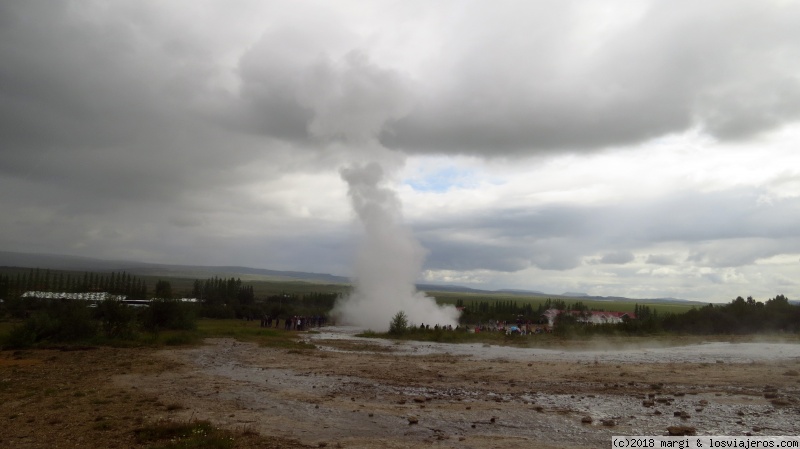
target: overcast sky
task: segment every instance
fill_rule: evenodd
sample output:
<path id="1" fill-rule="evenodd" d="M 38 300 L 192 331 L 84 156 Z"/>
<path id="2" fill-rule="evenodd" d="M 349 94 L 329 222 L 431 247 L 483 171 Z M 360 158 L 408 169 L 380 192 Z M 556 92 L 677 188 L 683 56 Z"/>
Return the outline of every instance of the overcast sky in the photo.
<path id="1" fill-rule="evenodd" d="M 401 202 L 404 219 L 427 252 L 420 282 L 449 282 L 480 288 L 512 288 L 649 298 L 671 296 L 719 303 L 750 294 L 760 301 L 781 293 L 798 300 L 800 291 L 800 3 L 780 0 L 548 1 L 165 1 L 96 1 L 0 0 L 0 250 L 64 254 L 178 264 L 233 265 L 350 275 L 361 232 L 339 171 L 350 164 L 377 161 L 384 165 Z"/>

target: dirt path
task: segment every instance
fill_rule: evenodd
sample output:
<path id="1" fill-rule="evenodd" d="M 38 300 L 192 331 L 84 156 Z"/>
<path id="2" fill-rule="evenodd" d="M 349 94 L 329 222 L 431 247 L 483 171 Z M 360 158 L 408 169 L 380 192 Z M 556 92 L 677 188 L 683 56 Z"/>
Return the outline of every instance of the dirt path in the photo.
<path id="1" fill-rule="evenodd" d="M 418 447 L 422 442 L 438 447 L 483 448 L 513 445 L 524 447 L 608 447 L 612 435 L 661 435 L 672 425 L 694 426 L 699 434 L 722 435 L 797 435 L 800 431 L 800 363 L 795 346 L 772 347 L 787 350 L 770 357 L 747 358 L 746 352 L 763 353 L 761 348 L 751 346 L 706 348 L 703 357 L 649 349 L 645 351 L 654 361 L 635 361 L 598 355 L 589 359 L 572 355 L 545 357 L 539 355 L 505 357 L 502 350 L 497 357 L 446 354 L 429 343 L 422 353 L 390 344 L 341 338 L 313 340 L 321 349 L 304 351 L 262 348 L 228 339 L 215 339 L 198 348 L 161 351 L 156 357 L 171 369 L 160 372 L 137 372 L 114 376 L 116 387 L 156 397 L 164 404 L 180 404 L 176 418 L 208 419 L 225 427 L 251 430 L 261 434 L 294 439 L 311 446 L 362 448 L 385 447 Z"/>

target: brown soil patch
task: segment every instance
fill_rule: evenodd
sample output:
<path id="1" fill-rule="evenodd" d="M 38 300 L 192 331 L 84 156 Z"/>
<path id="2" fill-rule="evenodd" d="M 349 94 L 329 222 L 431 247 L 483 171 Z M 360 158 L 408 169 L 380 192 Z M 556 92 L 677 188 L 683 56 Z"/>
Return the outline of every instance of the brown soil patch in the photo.
<path id="1" fill-rule="evenodd" d="M 175 419 L 179 405 L 162 400 L 158 395 L 145 392 L 135 384 L 120 388 L 113 380 L 117 376 L 157 376 L 183 369 L 181 365 L 157 356 L 153 349 L 130 349 L 98 348 L 75 350 L 46 350 L 0 351 L 0 448 L 142 448 L 150 445 L 136 444 L 133 431 L 149 423 Z M 231 429 L 239 432 L 234 443 L 237 448 L 279 448 L 305 447 L 293 441 L 263 437 L 243 429 Z"/>

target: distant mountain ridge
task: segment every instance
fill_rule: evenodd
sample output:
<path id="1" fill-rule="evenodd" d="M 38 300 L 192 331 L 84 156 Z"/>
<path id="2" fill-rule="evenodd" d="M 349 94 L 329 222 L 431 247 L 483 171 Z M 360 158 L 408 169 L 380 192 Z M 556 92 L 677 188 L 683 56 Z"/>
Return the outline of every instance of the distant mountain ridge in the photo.
<path id="1" fill-rule="evenodd" d="M 177 265 L 115 260 L 110 260 L 76 256 L 24 253 L 0 251 L 0 266 L 85 271 L 97 271 L 101 272 L 116 271 L 125 271 L 131 274 L 159 276 L 158 275 L 181 277 L 201 277 L 241 275 L 251 275 L 271 277 L 276 279 L 339 283 L 350 283 L 349 278 L 327 274 L 292 271 L 283 271 L 236 266 L 207 266 Z"/>
<path id="2" fill-rule="evenodd" d="M 240 277 L 253 276 L 263 280 L 309 282 L 335 284 L 349 284 L 353 281 L 346 277 L 327 274 L 296 271 L 285 271 L 236 266 L 212 266 L 176 265 L 117 260 L 109 260 L 77 256 L 12 252 L 0 250 L 0 267 L 14 267 L 103 272 L 123 271 L 136 275 L 194 278 L 218 277 Z M 560 294 L 551 294 L 534 290 L 512 289 L 488 290 L 449 284 L 416 284 L 419 291 L 432 291 L 462 293 L 489 294 L 527 295 L 546 296 L 556 298 L 582 298 L 603 301 L 653 302 L 691 304 L 705 305 L 707 303 L 673 298 L 634 299 L 621 297 L 611 297 L 591 296 L 585 293 L 567 292 Z"/>

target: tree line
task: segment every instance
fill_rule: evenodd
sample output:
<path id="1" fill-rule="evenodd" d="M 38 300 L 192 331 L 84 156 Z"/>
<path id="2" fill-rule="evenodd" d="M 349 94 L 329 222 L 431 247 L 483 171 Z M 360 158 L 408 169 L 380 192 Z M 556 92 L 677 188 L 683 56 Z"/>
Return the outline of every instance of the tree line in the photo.
<path id="1" fill-rule="evenodd" d="M 539 322 L 545 311 L 551 309 L 566 311 L 588 312 L 601 309 L 593 309 L 581 301 L 569 303 L 561 299 L 546 298 L 548 299 L 536 306 L 526 301 L 521 304 L 513 300 L 485 301 L 476 301 L 466 304 L 462 299 L 456 300 L 456 307 L 462 308 L 461 324 L 479 324 L 491 320 L 512 321 L 521 317 L 524 321 Z M 637 303 L 634 307 L 634 312 L 637 317 L 649 317 L 656 314 L 656 311 L 645 305 L 641 305 Z"/>
<path id="2" fill-rule="evenodd" d="M 659 314 L 646 307 L 638 307 L 637 319 L 629 319 L 620 324 L 610 324 L 588 325 L 578 322 L 572 315 L 561 314 L 556 321 L 555 332 L 564 335 L 620 334 L 631 335 L 647 335 L 663 333 L 705 335 L 723 334 L 792 333 L 800 332 L 800 305 L 793 305 L 785 295 L 778 295 L 763 302 L 758 301 L 751 297 L 745 299 L 740 296 L 726 304 L 710 304 L 681 313 L 669 313 Z"/>
<path id="3" fill-rule="evenodd" d="M 147 295 L 147 285 L 144 280 L 125 272 L 98 273 L 90 272 L 85 272 L 81 275 L 74 275 L 70 273 L 52 272 L 48 269 L 44 270 L 37 268 L 24 272 L 20 272 L 15 275 L 0 275 L 0 299 L 19 297 L 26 291 L 43 291 L 72 293 L 95 292 L 106 292 L 117 295 L 125 295 L 132 299 L 145 299 Z"/>

